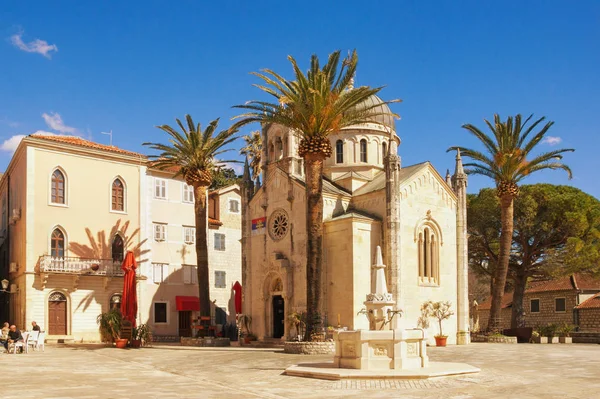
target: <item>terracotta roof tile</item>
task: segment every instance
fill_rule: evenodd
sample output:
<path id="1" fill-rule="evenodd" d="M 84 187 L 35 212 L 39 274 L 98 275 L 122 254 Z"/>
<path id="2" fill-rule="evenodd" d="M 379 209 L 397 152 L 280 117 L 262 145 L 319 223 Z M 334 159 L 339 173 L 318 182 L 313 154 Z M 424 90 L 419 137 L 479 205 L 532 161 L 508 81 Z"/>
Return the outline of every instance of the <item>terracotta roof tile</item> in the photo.
<path id="1" fill-rule="evenodd" d="M 504 309 L 510 307 L 512 304 L 513 292 L 508 292 L 510 293 L 505 293 L 502 298 L 501 304 L 502 304 L 501 308 Z M 490 310 L 491 308 L 491 304 L 492 298 L 491 296 L 479 305 L 478 310 Z"/>
<path id="2" fill-rule="evenodd" d="M 600 292 L 575 307 L 577 309 L 595 309 L 600 308 Z"/>
<path id="3" fill-rule="evenodd" d="M 574 281 L 577 288 L 581 290 L 600 290 L 600 278 L 594 277 L 588 274 L 582 273 L 575 273 L 574 276 Z"/>
<path id="4" fill-rule="evenodd" d="M 145 158 L 145 156 L 141 154 L 135 152 L 124 150 L 120 148 L 111 145 L 111 146 L 96 143 L 76 136 L 54 135 L 33 134 L 29 136 L 33 138 L 39 139 L 61 143 L 74 145 L 98 150 L 108 151 L 125 155 L 140 156 Z"/>

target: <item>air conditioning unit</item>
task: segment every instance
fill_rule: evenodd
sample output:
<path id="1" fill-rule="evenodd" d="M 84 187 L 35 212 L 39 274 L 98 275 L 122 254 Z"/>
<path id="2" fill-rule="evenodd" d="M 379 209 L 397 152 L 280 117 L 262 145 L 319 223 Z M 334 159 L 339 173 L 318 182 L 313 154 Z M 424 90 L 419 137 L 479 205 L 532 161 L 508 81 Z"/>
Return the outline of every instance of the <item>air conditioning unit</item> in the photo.
<path id="1" fill-rule="evenodd" d="M 12 209 L 11 219 L 10 217 L 11 222 L 16 223 L 16 221 L 20 220 L 21 216 L 21 209 L 15 209 Z"/>
<path id="2" fill-rule="evenodd" d="M 9 266 L 9 272 L 11 273 L 13 273 L 17 272 L 18 268 L 18 266 L 16 262 L 11 262 Z"/>

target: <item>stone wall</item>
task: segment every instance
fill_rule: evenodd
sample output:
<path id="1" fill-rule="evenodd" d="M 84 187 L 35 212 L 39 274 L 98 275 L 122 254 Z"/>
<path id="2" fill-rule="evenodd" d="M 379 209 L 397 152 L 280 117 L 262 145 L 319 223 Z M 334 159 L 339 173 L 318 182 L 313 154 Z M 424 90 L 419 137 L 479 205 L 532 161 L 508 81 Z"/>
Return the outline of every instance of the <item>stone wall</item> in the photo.
<path id="1" fill-rule="evenodd" d="M 293 342 L 285 342 L 284 347 L 284 352 L 292 354 L 307 354 L 311 355 L 320 354 L 335 354 L 335 344 L 333 341 L 323 342 Z"/>
<path id="2" fill-rule="evenodd" d="M 596 308 L 592 308 L 588 309 L 584 308 L 582 309 L 578 309 L 578 313 L 579 331 L 586 332 L 600 332 L 600 309 Z"/>
<path id="3" fill-rule="evenodd" d="M 229 338 L 194 338 L 182 337 L 180 342 L 182 346 L 187 346 L 208 347 L 226 347 L 230 346 L 230 342 Z"/>
<path id="4" fill-rule="evenodd" d="M 506 329 L 510 328 L 511 320 L 511 308 L 506 308 L 501 310 L 501 321 L 500 325 L 501 329 Z M 480 331 L 484 331 L 487 329 L 490 311 L 491 310 L 478 310 L 479 320 L 479 325 Z"/>

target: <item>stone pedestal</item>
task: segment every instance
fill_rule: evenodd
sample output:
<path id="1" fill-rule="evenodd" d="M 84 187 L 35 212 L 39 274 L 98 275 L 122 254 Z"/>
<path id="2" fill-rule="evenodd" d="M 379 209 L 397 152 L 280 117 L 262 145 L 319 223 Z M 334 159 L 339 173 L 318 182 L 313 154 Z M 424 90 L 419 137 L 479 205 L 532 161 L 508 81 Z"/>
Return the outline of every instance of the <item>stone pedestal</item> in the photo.
<path id="1" fill-rule="evenodd" d="M 342 331 L 334 333 L 336 352 L 334 358 L 334 367 L 367 370 L 413 369 L 427 367 L 429 362 L 426 352 L 426 332 L 421 329 L 413 329 L 405 330 L 398 329 L 394 330 L 369 331 L 365 330 L 349 331 Z"/>

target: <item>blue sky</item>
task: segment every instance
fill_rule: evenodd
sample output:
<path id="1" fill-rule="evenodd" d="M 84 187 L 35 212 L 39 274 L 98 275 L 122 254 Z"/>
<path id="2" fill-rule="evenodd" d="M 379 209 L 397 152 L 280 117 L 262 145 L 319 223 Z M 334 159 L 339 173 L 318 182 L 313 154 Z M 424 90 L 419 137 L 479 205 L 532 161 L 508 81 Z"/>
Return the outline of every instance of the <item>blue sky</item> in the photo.
<path id="1" fill-rule="evenodd" d="M 404 166 L 430 159 L 442 174 L 454 165 L 453 155 L 444 152 L 450 145 L 477 146 L 476 141 L 460 126 L 468 122 L 484 128 L 483 118 L 492 118 L 495 111 L 503 116 L 519 113 L 541 115 L 556 122 L 549 134 L 560 144 L 543 144 L 541 151 L 570 146 L 577 151 L 564 159 L 574 170 L 574 179 L 569 182 L 562 171 L 543 172 L 525 181 L 572 184 L 600 199 L 600 132 L 594 116 L 600 109 L 600 1 L 453 1 L 235 2 L 156 1 L 46 2 L 4 0 L 0 8 L 0 171 L 6 167 L 18 136 L 41 131 L 79 135 L 107 145 L 109 138 L 99 132 L 113 130 L 113 144 L 129 150 L 148 152 L 140 143 L 166 139 L 154 125 L 175 123 L 174 118 L 190 113 L 202 125 L 219 116 L 224 129 L 237 112 L 230 106 L 265 97 L 252 84 L 258 81 L 248 73 L 267 67 L 291 77 L 287 54 L 293 55 L 305 69 L 312 52 L 324 58 L 335 49 L 358 49 L 357 85 L 386 86 L 380 94 L 384 99 L 399 98 L 404 101 L 392 108 L 403 117 L 396 125 L 402 141 L 400 152 Z M 470 193 L 493 183 L 484 177 L 470 177 Z"/>

